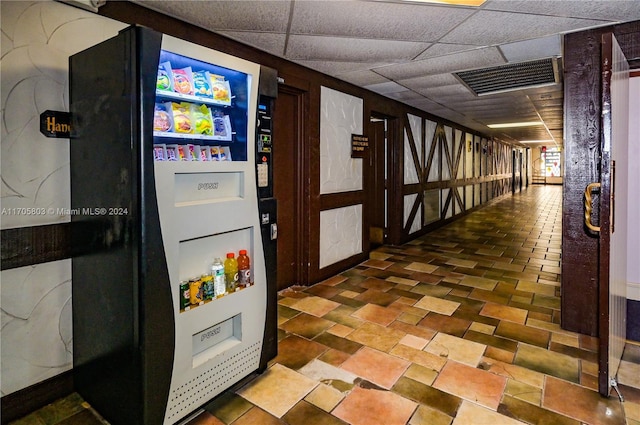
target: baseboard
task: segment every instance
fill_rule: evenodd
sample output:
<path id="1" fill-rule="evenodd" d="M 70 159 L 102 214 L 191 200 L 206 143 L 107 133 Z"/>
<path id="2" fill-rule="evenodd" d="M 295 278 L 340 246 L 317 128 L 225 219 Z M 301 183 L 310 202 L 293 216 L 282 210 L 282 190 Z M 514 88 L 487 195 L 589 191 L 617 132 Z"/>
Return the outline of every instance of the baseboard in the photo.
<path id="1" fill-rule="evenodd" d="M 627 299 L 627 325 L 626 336 L 627 340 L 635 341 L 640 343 L 640 301 L 629 299 Z"/>
<path id="2" fill-rule="evenodd" d="M 3 425 L 20 418 L 74 392 L 73 370 L 69 370 L 46 380 L 0 398 L 1 424 Z"/>

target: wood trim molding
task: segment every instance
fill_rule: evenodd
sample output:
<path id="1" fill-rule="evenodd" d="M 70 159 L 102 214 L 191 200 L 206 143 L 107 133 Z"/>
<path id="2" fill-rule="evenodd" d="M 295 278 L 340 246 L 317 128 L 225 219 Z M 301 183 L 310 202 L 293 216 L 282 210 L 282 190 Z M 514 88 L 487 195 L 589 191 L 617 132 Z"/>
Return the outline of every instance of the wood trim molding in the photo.
<path id="1" fill-rule="evenodd" d="M 55 224 L 5 229 L 1 231 L 0 249 L 1 253 L 1 270 L 5 270 L 25 266 L 70 258 L 71 254 L 70 233 L 70 223 Z"/>
<path id="2" fill-rule="evenodd" d="M 0 399 L 1 420 L 1 424 L 4 425 L 9 423 L 41 408 L 46 405 L 51 403 L 58 399 L 67 396 L 75 391 L 73 371 L 69 370 L 46 380 L 23 389 L 4 396 Z"/>

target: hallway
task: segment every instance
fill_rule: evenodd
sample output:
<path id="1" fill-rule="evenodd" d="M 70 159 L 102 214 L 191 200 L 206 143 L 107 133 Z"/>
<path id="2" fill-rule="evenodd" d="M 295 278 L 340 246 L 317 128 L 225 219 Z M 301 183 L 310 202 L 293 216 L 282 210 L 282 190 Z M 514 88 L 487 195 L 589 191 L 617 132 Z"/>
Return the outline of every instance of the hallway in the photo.
<path id="1" fill-rule="evenodd" d="M 236 425 L 260 424 L 321 425 L 344 424 L 364 425 L 569 424 L 626 424 L 640 425 L 640 346 L 627 344 L 619 375 L 620 389 L 625 398 L 624 408 L 614 393 L 608 400 L 597 394 L 597 339 L 561 330 L 559 326 L 562 186 L 533 186 L 523 192 L 503 198 L 459 220 L 402 246 L 384 246 L 371 254 L 369 261 L 309 288 L 289 288 L 279 294 L 279 354 L 264 374 L 233 393 L 227 393 L 211 403 L 189 425 L 217 424 Z M 14 424 L 100 424 L 76 393 L 21 420 Z"/>

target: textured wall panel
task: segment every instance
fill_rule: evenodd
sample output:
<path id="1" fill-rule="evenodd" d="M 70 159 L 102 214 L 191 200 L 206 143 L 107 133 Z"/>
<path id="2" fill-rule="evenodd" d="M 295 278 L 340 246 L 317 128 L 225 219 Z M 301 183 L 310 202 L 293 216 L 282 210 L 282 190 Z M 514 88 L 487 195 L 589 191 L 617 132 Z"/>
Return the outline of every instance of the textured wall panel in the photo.
<path id="1" fill-rule="evenodd" d="M 417 165 L 414 161 L 410 144 L 410 140 L 406 130 L 404 134 L 404 184 L 412 184 L 419 183 L 418 172 L 422 165 L 422 118 L 409 114 L 408 113 L 407 117 L 415 146 L 419 162 Z"/>
<path id="2" fill-rule="evenodd" d="M 68 111 L 68 56 L 117 34 L 124 24 L 54 2 L 38 2 L 2 1 L 1 5 L 2 33 L 1 91 L 2 95 L 1 146 L 2 207 L 7 211 L 17 211 L 21 208 L 35 208 L 32 213 L 2 214 L 2 228 L 9 228 L 71 221 L 66 211 L 70 208 L 69 139 L 53 139 L 44 137 L 39 130 L 39 115 L 46 110 Z"/>
<path id="3" fill-rule="evenodd" d="M 434 139 L 435 134 L 437 127 L 437 123 L 432 121 L 426 120 L 425 130 L 426 144 L 425 150 L 428 158 L 430 152 L 434 148 L 433 160 L 432 158 L 431 167 L 427 179 L 428 182 L 436 181 L 440 180 L 439 167 L 440 150 L 439 145 Z M 435 147 L 433 146 L 435 143 Z"/>
<path id="4" fill-rule="evenodd" d="M 319 268 L 322 268 L 354 255 L 362 252 L 362 204 L 346 207 L 323 211 L 320 214 L 320 239 Z"/>
<path id="5" fill-rule="evenodd" d="M 72 365 L 71 260 L 54 262 L 2 271 L 2 295 L 1 299 L 2 317 L 2 396 L 6 395 L 71 369 Z"/>
<path id="6" fill-rule="evenodd" d="M 404 219 L 405 227 L 407 227 L 410 214 L 413 206 L 417 197 L 417 194 L 412 194 L 404 196 Z M 419 209 L 413 220 L 410 227 L 409 234 L 413 233 L 421 229 L 422 221 L 422 213 L 421 209 Z"/>
<path id="7" fill-rule="evenodd" d="M 363 100 L 325 87 L 321 87 L 320 132 L 320 194 L 359 190 L 363 188 L 362 171 L 363 159 L 351 158 L 351 134 L 363 134 Z"/>
<path id="8" fill-rule="evenodd" d="M 2 20 L 2 34 L 1 91 L 2 95 L 1 146 L 2 207 L 9 213 L 3 214 L 1 225 L 3 229 L 69 222 L 70 194 L 69 139 L 45 138 L 39 131 L 39 115 L 46 110 L 68 111 L 68 56 L 114 36 L 127 25 L 79 9 L 51 1 L 40 2 L 2 1 L 0 5 Z M 2 341 L 2 397 L 72 368 L 71 277 L 71 260 L 64 260 L 2 271 Z"/>

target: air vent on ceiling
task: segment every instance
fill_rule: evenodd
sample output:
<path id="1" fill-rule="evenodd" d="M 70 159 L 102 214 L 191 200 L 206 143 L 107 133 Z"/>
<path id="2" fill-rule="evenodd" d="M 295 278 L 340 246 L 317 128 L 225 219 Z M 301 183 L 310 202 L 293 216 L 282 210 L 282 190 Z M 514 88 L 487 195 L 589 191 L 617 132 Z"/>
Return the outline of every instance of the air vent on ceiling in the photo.
<path id="1" fill-rule="evenodd" d="M 479 96 L 509 91 L 540 87 L 557 83 L 559 82 L 558 62 L 556 58 L 546 58 L 543 59 L 503 65 L 494 67 L 471 70 L 454 73 L 472 92 Z"/>

